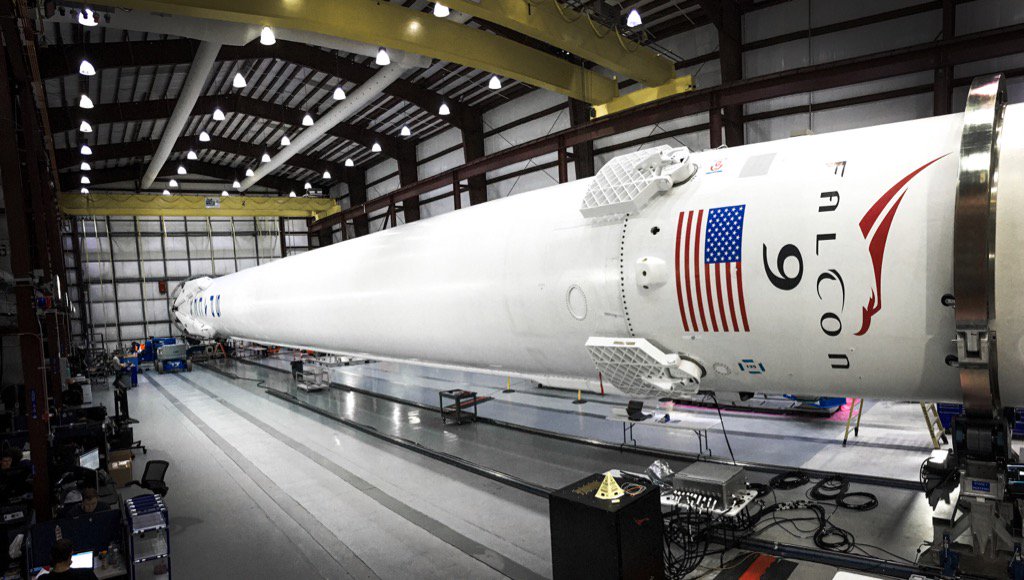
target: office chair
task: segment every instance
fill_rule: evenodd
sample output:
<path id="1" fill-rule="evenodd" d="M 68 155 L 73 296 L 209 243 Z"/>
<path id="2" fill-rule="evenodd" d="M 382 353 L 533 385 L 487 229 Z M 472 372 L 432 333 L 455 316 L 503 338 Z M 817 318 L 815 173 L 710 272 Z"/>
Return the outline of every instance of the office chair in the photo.
<path id="1" fill-rule="evenodd" d="M 164 479 L 167 470 L 169 466 L 169 462 L 162 460 L 151 460 L 146 463 L 143 475 L 141 481 L 131 481 L 126 485 L 138 485 L 162 496 L 166 496 L 169 491 Z"/>

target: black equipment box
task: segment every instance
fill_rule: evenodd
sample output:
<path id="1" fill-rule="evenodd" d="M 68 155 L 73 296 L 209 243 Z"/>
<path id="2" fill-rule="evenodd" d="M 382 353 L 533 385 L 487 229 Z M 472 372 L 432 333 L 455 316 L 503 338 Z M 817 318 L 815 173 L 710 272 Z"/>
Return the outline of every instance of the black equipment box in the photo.
<path id="1" fill-rule="evenodd" d="M 665 578 L 663 553 L 664 545 L 664 525 L 660 502 L 660 489 L 648 480 L 624 475 L 615 480 L 627 493 L 616 500 L 597 499 L 596 495 L 604 479 L 605 474 L 594 474 L 552 493 L 549 497 L 549 506 L 552 547 L 553 575 L 556 580 L 569 579 L 597 580 L 602 579 L 661 580 Z"/>

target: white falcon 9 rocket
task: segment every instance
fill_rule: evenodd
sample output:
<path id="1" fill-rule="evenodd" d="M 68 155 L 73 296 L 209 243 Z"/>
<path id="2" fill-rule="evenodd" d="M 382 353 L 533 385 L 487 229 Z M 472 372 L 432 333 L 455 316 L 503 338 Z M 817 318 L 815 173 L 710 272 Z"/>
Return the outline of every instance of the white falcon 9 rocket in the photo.
<path id="1" fill-rule="evenodd" d="M 959 182 L 985 160 L 964 151 L 971 109 L 965 113 L 702 152 L 660 147 L 623 155 L 607 163 L 595 177 L 505 198 L 304 253 L 218 278 L 198 278 L 184 283 L 174 302 L 174 314 L 186 333 L 518 376 L 574 388 L 603 386 L 636 397 L 676 396 L 700 390 L 844 395 L 907 400 L 960 400 L 961 394 L 954 289 L 954 232 Z M 991 155 L 990 195 L 1000 197 L 991 225 L 997 233 L 989 250 L 993 267 L 991 334 L 999 336 L 1003 404 L 1024 406 L 1024 256 L 1024 106 L 1004 106 Z"/>

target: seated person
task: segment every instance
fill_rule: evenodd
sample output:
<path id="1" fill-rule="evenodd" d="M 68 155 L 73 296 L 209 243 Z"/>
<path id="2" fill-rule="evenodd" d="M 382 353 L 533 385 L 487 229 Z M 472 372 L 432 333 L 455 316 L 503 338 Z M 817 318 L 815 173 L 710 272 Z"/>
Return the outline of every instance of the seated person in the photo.
<path id="1" fill-rule="evenodd" d="M 92 488 L 86 488 L 82 494 L 82 501 L 69 509 L 67 516 L 71 517 L 86 516 L 98 512 L 106 511 L 111 509 L 110 505 L 99 501 L 99 497 L 97 491 Z"/>
<path id="2" fill-rule="evenodd" d="M 28 482 L 29 472 L 20 465 L 22 454 L 18 449 L 9 448 L 0 455 L 0 496 L 9 498 L 21 495 L 28 491 Z"/>
<path id="3" fill-rule="evenodd" d="M 61 580 L 65 579 L 72 580 L 98 580 L 92 569 L 72 569 L 71 564 L 73 553 L 73 546 L 71 541 L 67 539 L 62 539 L 55 542 L 51 551 L 52 564 L 49 574 L 40 573 L 36 578 L 42 578 L 48 580 Z"/>

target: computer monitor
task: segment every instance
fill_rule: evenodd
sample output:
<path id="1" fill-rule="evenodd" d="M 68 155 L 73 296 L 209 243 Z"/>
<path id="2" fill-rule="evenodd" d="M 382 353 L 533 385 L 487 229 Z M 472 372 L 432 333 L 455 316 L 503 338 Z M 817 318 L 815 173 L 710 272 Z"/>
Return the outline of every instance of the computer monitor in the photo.
<path id="1" fill-rule="evenodd" d="M 72 569 L 93 569 L 94 552 L 90 551 L 74 554 L 72 555 L 71 566 Z"/>
<path id="2" fill-rule="evenodd" d="M 100 461 L 99 448 L 93 449 L 84 453 L 79 456 L 78 461 L 80 467 L 93 470 L 98 470 L 100 467 Z"/>

